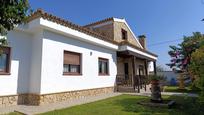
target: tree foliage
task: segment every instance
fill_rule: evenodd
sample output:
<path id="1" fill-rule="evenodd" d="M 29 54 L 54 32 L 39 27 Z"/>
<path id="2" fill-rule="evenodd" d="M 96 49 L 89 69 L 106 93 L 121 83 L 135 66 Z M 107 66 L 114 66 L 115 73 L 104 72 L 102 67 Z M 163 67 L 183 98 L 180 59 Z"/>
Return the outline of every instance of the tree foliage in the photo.
<path id="1" fill-rule="evenodd" d="M 15 25 L 22 23 L 25 19 L 27 15 L 30 10 L 28 9 L 30 9 L 29 5 L 28 0 L 0 0 L 0 35 L 6 35 L 7 31 L 11 30 L 13 29 Z"/>
<path id="2" fill-rule="evenodd" d="M 194 52 L 192 53 L 190 66 L 189 67 L 190 72 L 194 75 L 196 76 L 195 83 L 195 84 L 204 94 L 204 45 L 201 46 L 201 47 Z"/>
<path id="3" fill-rule="evenodd" d="M 193 36 L 187 36 L 189 37 L 184 36 L 184 39 L 182 43 L 177 46 L 170 46 L 171 50 L 168 52 L 171 57 L 171 62 L 170 64 L 166 64 L 168 65 L 172 68 L 179 70 L 185 71 L 189 73 L 190 74 L 193 81 L 192 87 L 193 86 L 194 88 L 194 86 L 200 89 L 201 91 L 201 96 L 200 96 L 203 102 L 204 102 L 204 35 L 198 32 L 194 33 L 193 32 Z"/>
<path id="4" fill-rule="evenodd" d="M 176 46 L 170 46 L 170 50 L 171 49 L 168 53 L 170 55 L 171 59 L 169 64 L 166 64 L 171 68 L 177 70 L 188 71 L 188 67 L 191 61 L 191 56 L 194 51 L 195 53 L 195 50 L 199 48 L 204 42 L 204 37 L 200 32 L 197 32 L 193 33 L 193 36 L 184 36 L 183 40 L 184 41 Z"/>

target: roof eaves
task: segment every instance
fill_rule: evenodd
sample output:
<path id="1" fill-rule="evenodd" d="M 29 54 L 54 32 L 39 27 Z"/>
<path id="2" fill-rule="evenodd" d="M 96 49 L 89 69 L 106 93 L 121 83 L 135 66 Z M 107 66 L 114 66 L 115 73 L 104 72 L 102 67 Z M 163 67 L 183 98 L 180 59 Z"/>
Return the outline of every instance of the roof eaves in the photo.
<path id="1" fill-rule="evenodd" d="M 33 13 L 29 16 L 28 15 L 27 22 L 29 22 L 37 18 L 43 17 L 41 18 L 54 22 L 59 24 L 70 28 L 73 29 L 78 30 L 76 31 L 82 32 L 84 33 L 100 39 L 114 44 L 118 45 L 118 43 L 114 41 L 109 38 L 98 33 L 87 28 L 80 26 L 76 24 L 74 24 L 71 22 L 60 18 L 51 14 L 44 12 L 42 9 L 38 9 L 37 11 Z"/>
<path id="2" fill-rule="evenodd" d="M 146 53 L 155 57 L 157 57 L 159 56 L 147 50 L 139 48 L 139 47 L 132 44 L 128 42 L 124 41 L 125 42 L 121 42 L 120 45 L 127 45 L 132 47 L 136 49 Z"/>
<path id="3" fill-rule="evenodd" d="M 28 15 L 27 22 L 29 22 L 33 20 L 38 18 L 42 18 L 59 24 L 67 27 L 89 35 L 105 41 L 112 43 L 116 45 L 123 45 L 125 44 L 130 46 L 134 48 L 147 53 L 156 57 L 158 57 L 157 55 L 150 52 L 144 49 L 142 49 L 134 45 L 129 43 L 130 42 L 125 42 L 119 43 L 115 41 L 111 40 L 111 39 L 96 32 L 84 27 L 83 25 L 83 27 L 76 24 L 74 24 L 71 22 L 60 18 L 51 14 L 45 12 L 41 9 L 38 9 L 37 11 L 33 13 L 29 16 Z M 104 20 L 101 21 L 109 21 L 114 19 L 112 18 L 108 18 Z M 92 23 L 94 24 L 99 23 L 103 23 L 100 21 L 98 22 Z"/>

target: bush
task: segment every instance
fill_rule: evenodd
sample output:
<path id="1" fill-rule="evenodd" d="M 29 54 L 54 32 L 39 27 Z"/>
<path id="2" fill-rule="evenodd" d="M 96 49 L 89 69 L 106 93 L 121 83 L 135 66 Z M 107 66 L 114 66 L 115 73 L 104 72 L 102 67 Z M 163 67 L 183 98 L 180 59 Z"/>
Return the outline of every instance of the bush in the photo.
<path id="1" fill-rule="evenodd" d="M 189 69 L 194 76 L 195 77 L 194 84 L 197 87 L 201 90 L 201 98 L 202 96 L 201 100 L 204 100 L 204 68 L 203 70 L 204 66 L 204 45 L 202 46 L 193 53 L 191 57 L 191 63 L 189 67 Z"/>

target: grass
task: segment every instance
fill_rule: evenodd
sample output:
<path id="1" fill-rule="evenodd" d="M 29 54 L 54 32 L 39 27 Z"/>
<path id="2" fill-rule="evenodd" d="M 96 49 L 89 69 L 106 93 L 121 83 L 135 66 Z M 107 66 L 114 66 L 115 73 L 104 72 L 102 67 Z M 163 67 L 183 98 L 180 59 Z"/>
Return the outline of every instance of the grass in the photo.
<path id="1" fill-rule="evenodd" d="M 189 87 L 185 87 L 185 89 L 179 89 L 179 87 L 177 86 L 165 86 L 164 88 L 164 92 L 174 92 L 187 93 L 199 93 L 199 92 L 198 88 L 197 90 L 193 89 L 192 89 Z"/>
<path id="2" fill-rule="evenodd" d="M 204 113 L 202 109 L 203 106 L 198 105 L 197 101 L 197 98 L 183 97 L 178 97 L 174 96 L 168 97 L 170 96 L 165 96 L 162 98 L 166 99 L 170 99 L 175 100 L 177 104 L 171 109 L 151 107 L 143 106 L 136 103 L 142 101 L 146 101 L 150 99 L 148 97 L 138 96 L 126 95 L 122 95 L 120 96 L 114 97 L 99 101 L 91 103 L 76 106 L 59 110 L 51 111 L 40 115 L 136 115 L 153 115 L 151 114 L 158 115 L 192 115 L 190 114 L 199 115 L 203 115 Z"/>
<path id="3" fill-rule="evenodd" d="M 21 114 L 16 112 L 12 112 L 8 114 L 6 115 L 23 115 Z"/>
<path id="4" fill-rule="evenodd" d="M 168 99 L 175 100 L 177 104 L 172 108 L 170 109 L 164 108 L 150 107 L 144 106 L 137 104 L 137 102 L 144 101 L 148 101 L 149 97 L 140 96 L 126 95 L 121 95 L 119 96 L 118 96 L 99 101 L 94 102 L 86 104 L 75 106 L 68 108 L 52 111 L 45 113 L 40 114 L 43 115 L 204 115 L 204 105 L 200 105 L 197 101 L 197 98 L 184 97 L 172 96 L 163 96 L 164 99 Z M 18 114 L 13 113 L 9 115 L 20 115 Z"/>

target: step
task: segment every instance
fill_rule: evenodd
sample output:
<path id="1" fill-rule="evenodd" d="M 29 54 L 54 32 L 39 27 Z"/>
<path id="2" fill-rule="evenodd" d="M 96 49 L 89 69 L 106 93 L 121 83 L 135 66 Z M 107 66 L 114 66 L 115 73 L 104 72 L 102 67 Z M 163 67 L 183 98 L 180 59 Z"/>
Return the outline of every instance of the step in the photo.
<path id="1" fill-rule="evenodd" d="M 129 86 L 117 86 L 117 91 L 120 92 L 135 92 L 135 89 L 133 87 Z"/>

